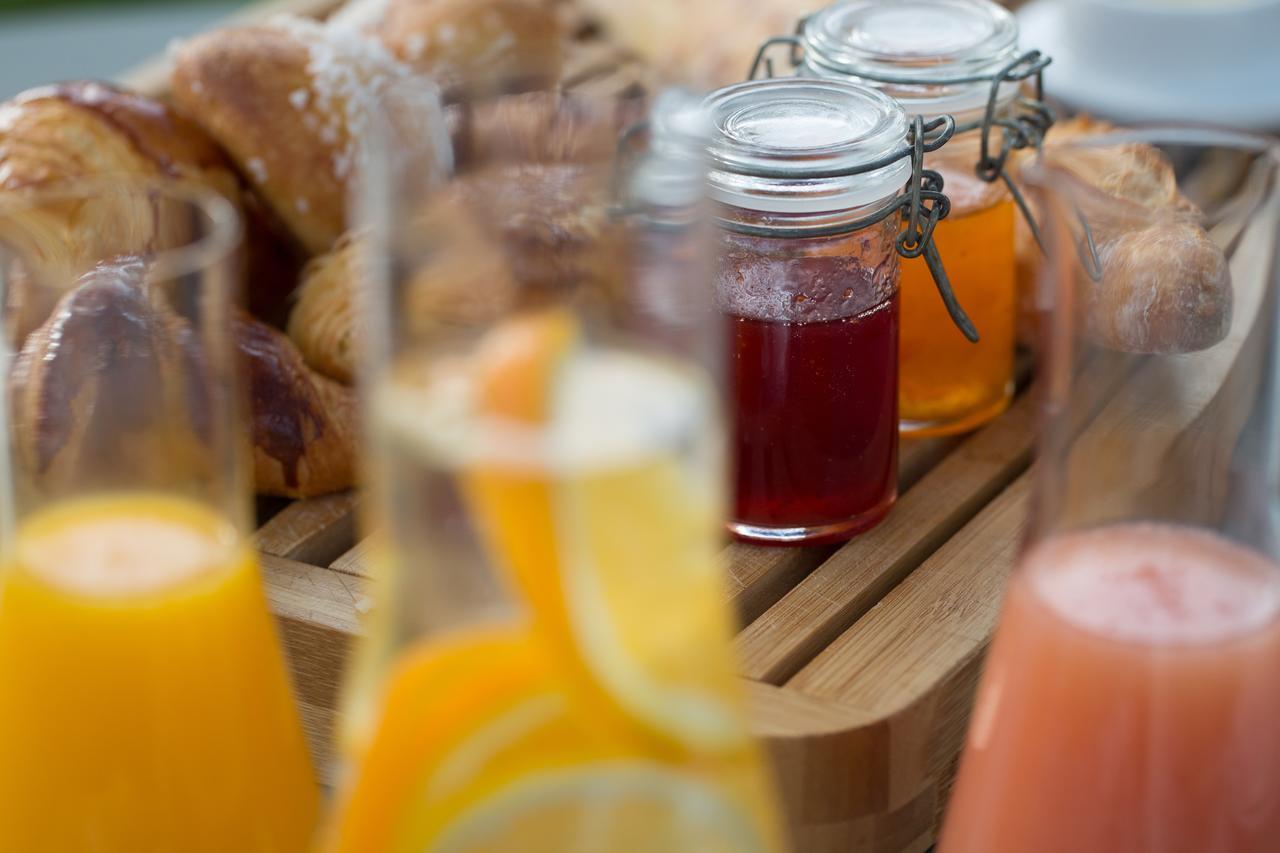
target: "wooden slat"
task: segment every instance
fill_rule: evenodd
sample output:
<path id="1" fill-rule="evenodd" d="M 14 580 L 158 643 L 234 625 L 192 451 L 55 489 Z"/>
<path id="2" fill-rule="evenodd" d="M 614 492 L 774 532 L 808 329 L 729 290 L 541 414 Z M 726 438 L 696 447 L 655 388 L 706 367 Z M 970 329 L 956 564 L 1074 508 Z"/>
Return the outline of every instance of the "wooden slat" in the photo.
<path id="1" fill-rule="evenodd" d="M 321 782 L 331 782 L 333 728 L 345 665 L 351 645 L 360 634 L 359 615 L 369 604 L 364 585 L 359 579 L 294 561 L 264 555 L 261 559 L 265 590 L 279 626 L 315 767 Z"/>
<path id="2" fill-rule="evenodd" d="M 851 626 L 787 683 L 788 687 L 814 697 L 836 701 L 848 708 L 868 712 L 905 707 L 928 693 L 939 682 L 939 676 L 982 652 L 994 627 L 1001 591 L 1017 552 L 1029 493 L 1030 476 L 1024 473 L 945 544 L 885 597 L 883 605 Z"/>
<path id="3" fill-rule="evenodd" d="M 734 542 L 722 552 L 722 561 L 726 568 L 731 601 L 743 625 L 749 625 L 835 552 L 840 545 L 766 547 Z M 900 493 L 906 492 L 935 464 L 959 442 L 960 438 L 936 438 L 904 442 L 900 453 L 898 489 Z"/>
<path id="4" fill-rule="evenodd" d="M 371 538 L 366 537 L 355 544 L 348 550 L 332 561 L 330 568 L 335 571 L 354 576 L 364 578 L 370 577 L 369 568 L 369 559 Z"/>
<path id="5" fill-rule="evenodd" d="M 967 440 L 905 495 L 882 524 L 840 549 L 738 636 L 738 652 L 743 675 L 776 684 L 782 684 L 857 619 L 943 543 L 1029 465 L 1034 435 L 1034 404 L 1025 394 L 1010 411 Z"/>
<path id="6" fill-rule="evenodd" d="M 738 648 L 744 675 L 781 685 L 834 638 L 871 608 L 1017 476 L 1030 462 L 1038 427 L 1036 394 L 1023 394 L 1005 414 L 965 440 L 909 490 L 884 522 L 841 548 L 739 635 Z M 1081 404 L 1075 412 L 1075 429 L 1082 429 L 1125 378 L 1125 357 L 1098 357 L 1081 371 L 1076 383 Z"/>
<path id="7" fill-rule="evenodd" d="M 354 491 L 293 502 L 274 516 L 256 532 L 255 543 L 261 552 L 274 556 L 322 566 L 328 564 L 339 555 L 351 548 L 355 540 L 359 501 Z"/>

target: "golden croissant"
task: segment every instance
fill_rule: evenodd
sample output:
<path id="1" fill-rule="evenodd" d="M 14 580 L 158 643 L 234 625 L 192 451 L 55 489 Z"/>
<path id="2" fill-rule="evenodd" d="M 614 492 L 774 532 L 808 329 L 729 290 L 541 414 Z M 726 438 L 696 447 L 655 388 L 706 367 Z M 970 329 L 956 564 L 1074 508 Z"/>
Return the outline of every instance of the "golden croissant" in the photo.
<path id="1" fill-rule="evenodd" d="M 190 383 L 203 367 L 201 351 L 191 325 L 148 292 L 146 263 L 135 256 L 100 262 L 64 295 L 46 322 L 28 336 L 14 364 L 11 379 L 15 444 L 25 468 L 46 485 L 114 478 L 136 484 L 154 470 L 157 482 L 172 481 L 174 466 L 189 468 L 194 479 L 216 460 L 208 445 L 207 399 L 192 391 Z M 260 493 L 298 497 L 346 489 L 354 483 L 355 403 L 353 391 L 311 373 L 285 335 L 242 313 L 229 321 L 231 338 L 248 381 L 254 481 Z"/>

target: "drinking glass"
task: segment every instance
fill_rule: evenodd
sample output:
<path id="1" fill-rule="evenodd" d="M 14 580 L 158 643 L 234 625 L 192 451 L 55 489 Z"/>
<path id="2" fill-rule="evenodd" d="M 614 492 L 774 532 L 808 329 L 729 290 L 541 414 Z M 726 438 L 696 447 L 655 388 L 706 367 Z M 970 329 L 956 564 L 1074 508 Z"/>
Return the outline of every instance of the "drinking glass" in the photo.
<path id="1" fill-rule="evenodd" d="M 248 535 L 250 510 L 240 376 L 231 327 L 239 289 L 240 221 L 231 203 L 206 189 L 120 178 L 0 197 L 0 586 L 0 846 L 4 850 L 229 850 L 302 851 L 308 843 L 319 803 L 300 726 Z"/>
<path id="2" fill-rule="evenodd" d="M 717 557 L 725 505 L 724 444 L 716 378 L 723 356 L 711 291 L 698 114 L 673 95 L 650 112 L 638 101 L 601 101 L 539 94 L 457 104 L 431 124 L 455 129 L 444 150 L 399 135 L 384 121 L 382 153 L 365 167 L 366 412 L 377 600 L 348 691 L 344 770 L 329 849 L 346 851 L 473 850 L 749 851 L 779 849 L 778 831 L 761 756 L 748 734 L 731 653 L 731 621 Z"/>
<path id="3" fill-rule="evenodd" d="M 1280 229 L 1280 157 L 1275 139 L 1220 130 L 1168 127 L 1129 132 L 1051 148 L 1028 176 L 1050 237 L 1040 296 L 1049 308 L 1043 332 L 1043 428 L 1029 529 L 985 669 L 940 847 L 942 853 L 1023 851 L 1119 853 L 1262 853 L 1280 844 L 1280 492 L 1280 353 L 1277 252 Z"/>

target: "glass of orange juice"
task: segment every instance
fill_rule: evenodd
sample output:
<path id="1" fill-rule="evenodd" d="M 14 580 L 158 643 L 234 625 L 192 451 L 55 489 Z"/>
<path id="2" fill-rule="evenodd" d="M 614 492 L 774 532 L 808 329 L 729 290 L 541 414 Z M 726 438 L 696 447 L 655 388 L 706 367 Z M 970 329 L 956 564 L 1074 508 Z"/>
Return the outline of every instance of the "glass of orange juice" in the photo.
<path id="1" fill-rule="evenodd" d="M 1277 323 L 1280 141 L 1222 130 L 1153 128 L 1069 145 L 1048 153 L 1030 178 L 1049 227 L 1045 292 L 1056 295 L 1041 386 L 1046 414 L 1027 544 L 1011 583 L 981 685 L 939 849 L 943 853 L 1078 853 L 1265 853 L 1280 845 L 1280 378 L 1280 327 Z"/>
<path id="2" fill-rule="evenodd" d="M 454 142 L 442 184 L 419 192 L 400 170 L 395 181 L 371 179 L 374 252 L 369 252 L 367 409 L 379 595 L 348 692 L 343 772 L 327 849 L 338 851 L 773 851 L 782 845 L 765 765 L 747 730 L 730 647 L 731 624 L 718 561 L 726 488 L 716 372 L 721 357 L 700 202 L 704 172 L 696 136 L 699 116 L 666 100 L 646 126 L 639 106 L 529 95 L 520 100 L 465 104 L 474 135 Z M 508 120 L 535 123 L 542 135 L 511 147 Z"/>
<path id="3" fill-rule="evenodd" d="M 121 178 L 0 199 L 0 623 L 0 849 L 18 851 L 302 851 L 308 847 L 319 798 L 283 661 L 246 532 L 250 509 L 236 348 L 231 333 L 238 283 L 239 218 L 227 200 L 205 189 Z"/>

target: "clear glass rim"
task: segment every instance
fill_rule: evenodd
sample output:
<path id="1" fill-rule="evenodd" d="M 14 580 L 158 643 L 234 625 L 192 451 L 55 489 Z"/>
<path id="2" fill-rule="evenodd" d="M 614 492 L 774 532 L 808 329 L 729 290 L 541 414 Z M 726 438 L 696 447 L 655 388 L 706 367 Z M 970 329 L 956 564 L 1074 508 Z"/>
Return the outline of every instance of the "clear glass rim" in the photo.
<path id="1" fill-rule="evenodd" d="M 903 12 L 905 4 L 891 0 L 844 0 L 822 9 L 805 19 L 801 36 L 804 49 L 804 67 L 811 73 L 822 78 L 849 79 L 887 92 L 900 101 L 909 115 L 931 116 L 975 109 L 985 103 L 990 91 L 990 83 L 939 83 L 950 78 L 997 72 L 1017 55 L 1019 30 L 1016 18 L 1009 10 L 989 0 L 928 0 L 929 6 L 945 6 L 961 10 L 975 20 L 984 19 L 991 28 L 985 37 L 971 44 L 949 50 L 944 47 L 931 51 L 894 53 L 855 43 L 847 19 L 877 7 Z M 1011 101 L 1019 89 L 1015 83 L 1001 88 L 1000 102 Z M 889 83 L 878 80 L 885 75 L 912 82 Z M 925 29 L 933 24 L 922 16 L 920 26 Z"/>
<path id="2" fill-rule="evenodd" d="M 800 213 L 827 212 L 858 207 L 895 195 L 908 180 L 911 166 L 907 156 L 868 173 L 855 171 L 901 148 L 904 152 L 909 126 L 904 108 L 882 91 L 847 80 L 791 77 L 749 81 L 728 86 L 709 94 L 703 102 L 714 128 L 710 142 L 710 195 L 716 201 L 736 207 L 763 211 Z M 849 138 L 809 145 L 781 146 L 745 139 L 730 126 L 739 118 L 753 111 L 775 121 L 768 108 L 798 103 L 820 104 L 834 112 L 857 110 L 867 126 L 850 132 Z"/>
<path id="3" fill-rule="evenodd" d="M 231 201 L 216 190 L 193 181 L 120 174 L 59 183 L 45 187 L 12 190 L 0 193 L 0 221 L 55 202 L 103 198 L 112 193 L 124 191 L 136 196 L 162 197 L 185 204 L 201 213 L 208 225 L 194 240 L 185 244 L 148 253 L 147 257 L 156 273 L 165 277 L 178 277 L 197 273 L 231 257 L 239 246 L 244 226 L 240 215 Z"/>

